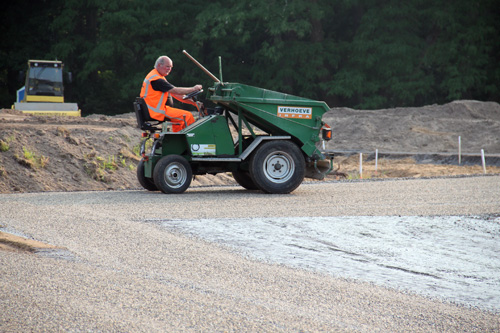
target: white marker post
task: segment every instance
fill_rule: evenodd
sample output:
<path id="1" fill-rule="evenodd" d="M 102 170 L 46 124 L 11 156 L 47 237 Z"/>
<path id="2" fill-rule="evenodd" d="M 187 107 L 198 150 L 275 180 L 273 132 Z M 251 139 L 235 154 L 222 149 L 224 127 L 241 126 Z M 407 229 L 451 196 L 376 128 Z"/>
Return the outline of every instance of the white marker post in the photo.
<path id="1" fill-rule="evenodd" d="M 458 164 L 461 165 L 461 136 L 458 136 Z"/>
<path id="2" fill-rule="evenodd" d="M 359 168 L 360 177 L 361 179 L 363 178 L 362 163 L 362 153 L 360 153 L 360 157 Z"/>
<path id="3" fill-rule="evenodd" d="M 484 174 L 486 174 L 486 164 L 485 160 L 484 149 L 481 149 L 481 155 L 483 170 Z"/>

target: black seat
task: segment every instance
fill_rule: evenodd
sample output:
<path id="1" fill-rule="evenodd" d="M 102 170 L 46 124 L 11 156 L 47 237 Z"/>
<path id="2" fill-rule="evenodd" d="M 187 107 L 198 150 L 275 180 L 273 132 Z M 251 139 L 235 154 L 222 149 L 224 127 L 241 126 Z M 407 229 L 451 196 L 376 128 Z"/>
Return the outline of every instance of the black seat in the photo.
<path id="1" fill-rule="evenodd" d="M 159 121 L 155 119 L 151 118 L 145 101 L 143 98 L 137 97 L 133 104 L 139 129 L 146 130 L 154 132 L 161 130 L 161 124 L 164 121 Z"/>

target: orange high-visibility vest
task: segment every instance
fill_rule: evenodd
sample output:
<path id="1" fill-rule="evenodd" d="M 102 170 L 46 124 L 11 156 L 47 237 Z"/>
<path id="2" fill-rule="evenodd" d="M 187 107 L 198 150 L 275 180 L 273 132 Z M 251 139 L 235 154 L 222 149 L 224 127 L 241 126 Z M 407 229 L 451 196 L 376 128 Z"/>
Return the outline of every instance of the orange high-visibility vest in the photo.
<path id="1" fill-rule="evenodd" d="M 150 114 L 151 118 L 161 121 L 164 121 L 167 116 L 165 103 L 167 102 L 169 94 L 168 92 L 163 92 L 154 90 L 151 85 L 151 81 L 162 79 L 166 81 L 165 77 L 160 75 L 160 73 L 156 69 L 152 69 L 149 73 L 144 80 L 141 88 L 140 97 L 144 98 Z"/>

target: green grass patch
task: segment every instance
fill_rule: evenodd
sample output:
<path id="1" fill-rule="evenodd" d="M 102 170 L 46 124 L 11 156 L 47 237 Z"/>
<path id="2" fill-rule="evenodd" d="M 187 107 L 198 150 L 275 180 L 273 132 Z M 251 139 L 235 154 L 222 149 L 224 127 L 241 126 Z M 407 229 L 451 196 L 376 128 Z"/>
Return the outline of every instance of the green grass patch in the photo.
<path id="1" fill-rule="evenodd" d="M 2 140 L 0 140 L 0 152 L 7 152 L 10 148 L 10 147 L 9 143 Z"/>
<path id="2" fill-rule="evenodd" d="M 22 148 L 23 152 L 23 156 L 20 156 L 17 154 L 14 155 L 14 158 L 21 164 L 32 169 L 44 168 L 48 165 L 49 161 L 49 157 L 47 157 L 43 155 L 39 155 L 37 154 L 33 151 L 24 146 Z"/>

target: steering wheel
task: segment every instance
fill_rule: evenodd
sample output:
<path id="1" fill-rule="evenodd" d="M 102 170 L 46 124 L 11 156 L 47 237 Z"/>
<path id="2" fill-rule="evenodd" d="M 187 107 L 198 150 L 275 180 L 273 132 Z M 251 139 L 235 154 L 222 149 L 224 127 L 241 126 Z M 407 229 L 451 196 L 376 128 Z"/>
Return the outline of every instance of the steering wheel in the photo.
<path id="1" fill-rule="evenodd" d="M 183 98 L 183 100 L 184 100 L 195 97 L 196 96 L 203 92 L 203 89 L 197 91 L 195 91 L 185 95 Z"/>

